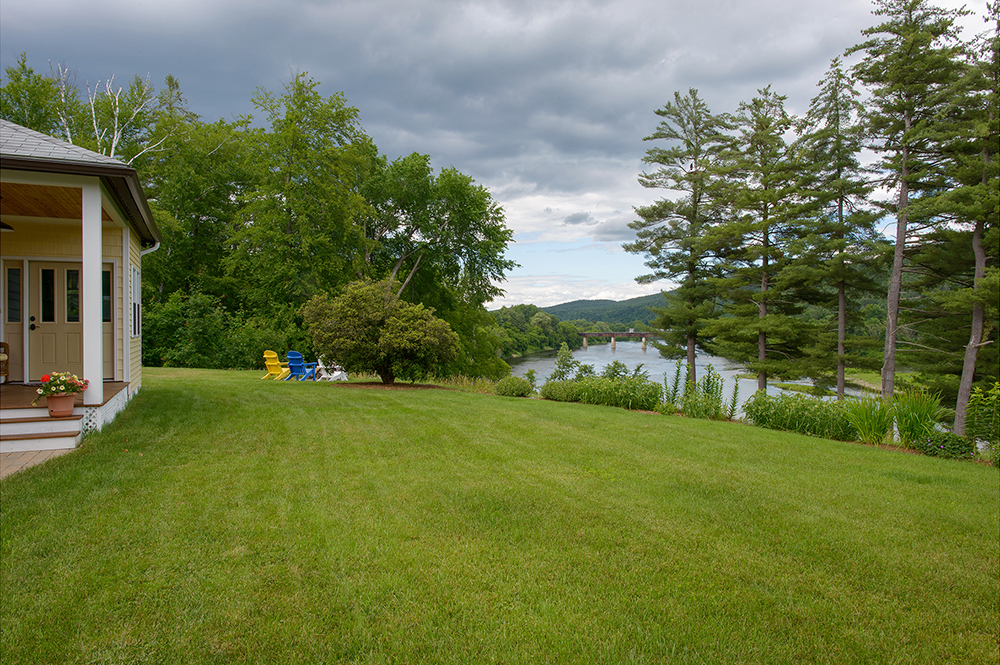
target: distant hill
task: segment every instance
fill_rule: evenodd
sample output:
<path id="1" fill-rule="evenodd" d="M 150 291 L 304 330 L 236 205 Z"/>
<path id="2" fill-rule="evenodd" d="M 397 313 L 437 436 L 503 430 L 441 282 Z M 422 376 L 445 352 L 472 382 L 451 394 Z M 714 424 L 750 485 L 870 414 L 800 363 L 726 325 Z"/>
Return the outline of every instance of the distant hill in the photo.
<path id="1" fill-rule="evenodd" d="M 602 321 L 612 324 L 628 325 L 636 321 L 650 323 L 655 315 L 647 308 L 652 307 L 662 307 L 664 303 L 663 295 L 658 293 L 622 301 L 604 300 L 579 300 L 542 308 L 542 310 L 564 321 L 583 319 L 590 321 Z"/>

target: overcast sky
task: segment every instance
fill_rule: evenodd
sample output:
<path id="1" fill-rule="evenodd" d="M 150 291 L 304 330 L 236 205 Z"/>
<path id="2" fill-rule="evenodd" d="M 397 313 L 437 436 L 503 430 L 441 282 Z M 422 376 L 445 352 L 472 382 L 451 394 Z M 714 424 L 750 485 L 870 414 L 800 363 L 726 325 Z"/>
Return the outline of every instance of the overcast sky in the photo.
<path id="1" fill-rule="evenodd" d="M 503 286 L 508 294 L 490 307 L 530 302 L 542 306 L 580 299 L 624 299 L 670 288 L 671 284 L 637 285 L 633 279 L 646 271 L 641 257 L 622 252 L 621 243 L 632 238 L 633 207 L 647 204 L 665 194 L 637 185 L 646 137 L 659 122 L 654 112 L 679 92 L 696 87 L 713 112 L 732 111 L 766 84 L 787 97 L 790 111 L 803 114 L 832 58 L 861 40 L 861 30 L 876 23 L 868 0 L 662 0 L 453 2 L 449 0 L 328 1 L 192 0 L 2 0 L 0 7 L 0 66 L 12 66 L 22 51 L 37 72 L 47 73 L 50 63 L 70 66 L 80 87 L 114 75 L 122 84 L 138 73 L 159 89 L 168 73 L 177 77 L 192 110 L 208 121 L 254 113 L 249 97 L 257 86 L 279 92 L 296 72 L 309 72 L 326 96 L 342 90 L 381 151 L 392 158 L 416 151 L 431 155 L 436 168 L 454 166 L 488 188 L 506 211 L 507 224 L 516 234 L 508 256 L 520 264 Z M 966 35 L 984 30 L 985 1 L 938 0 L 941 7 L 966 6 L 978 15 L 967 22 Z"/>

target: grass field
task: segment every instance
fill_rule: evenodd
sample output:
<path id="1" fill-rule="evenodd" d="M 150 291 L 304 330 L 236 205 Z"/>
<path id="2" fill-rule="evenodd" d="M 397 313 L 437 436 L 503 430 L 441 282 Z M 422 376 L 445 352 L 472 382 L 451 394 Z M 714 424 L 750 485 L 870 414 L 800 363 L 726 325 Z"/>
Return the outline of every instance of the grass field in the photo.
<path id="1" fill-rule="evenodd" d="M 0 660 L 4 663 L 945 663 L 997 663 L 1000 615 L 1000 472 L 984 465 L 936 459 L 724 423 L 447 390 L 389 391 L 257 381 L 259 373 L 146 369 L 141 393 L 115 423 L 86 439 L 81 449 L 0 482 Z"/>

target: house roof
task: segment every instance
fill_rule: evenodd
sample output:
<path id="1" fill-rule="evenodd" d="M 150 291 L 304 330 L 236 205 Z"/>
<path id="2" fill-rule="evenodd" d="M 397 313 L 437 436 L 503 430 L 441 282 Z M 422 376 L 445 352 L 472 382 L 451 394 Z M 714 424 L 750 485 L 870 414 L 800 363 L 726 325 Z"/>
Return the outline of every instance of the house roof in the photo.
<path id="1" fill-rule="evenodd" d="M 0 118 L 0 168 L 6 169 L 91 176 L 99 177 L 146 244 L 157 243 L 160 238 L 136 171 L 123 162 L 7 121 Z"/>

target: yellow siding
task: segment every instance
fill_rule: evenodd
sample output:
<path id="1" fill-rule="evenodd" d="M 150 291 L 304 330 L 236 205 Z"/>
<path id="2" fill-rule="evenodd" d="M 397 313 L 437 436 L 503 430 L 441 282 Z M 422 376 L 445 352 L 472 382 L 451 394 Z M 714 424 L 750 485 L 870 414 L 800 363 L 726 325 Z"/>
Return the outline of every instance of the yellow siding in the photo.
<path id="1" fill-rule="evenodd" d="M 3 239 L 3 252 L 5 256 L 50 258 L 57 259 L 61 258 L 79 260 L 82 253 L 82 244 L 81 229 L 79 225 L 43 224 L 23 224 L 18 229 L 18 233 L 5 235 Z"/>
<path id="2" fill-rule="evenodd" d="M 50 224 L 21 224 L 16 234 L 7 234 L 3 239 L 3 255 L 8 256 L 51 259 L 69 259 L 79 261 L 82 254 L 82 244 L 81 229 L 79 225 Z M 119 261 L 122 254 L 122 230 L 115 227 L 104 227 L 102 231 L 103 246 L 102 251 L 103 260 Z"/>
<path id="3" fill-rule="evenodd" d="M 104 227 L 102 230 L 102 258 L 106 261 L 115 261 L 120 262 L 122 254 L 122 230 L 118 228 L 112 228 Z"/>

